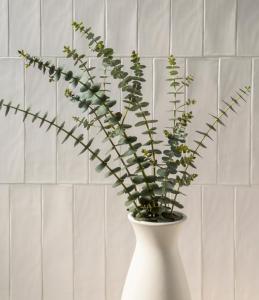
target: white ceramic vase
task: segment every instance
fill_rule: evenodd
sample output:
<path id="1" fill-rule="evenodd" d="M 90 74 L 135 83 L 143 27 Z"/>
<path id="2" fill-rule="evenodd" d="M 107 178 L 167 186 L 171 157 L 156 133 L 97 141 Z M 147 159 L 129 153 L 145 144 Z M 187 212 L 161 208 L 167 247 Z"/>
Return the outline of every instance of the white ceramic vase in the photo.
<path id="1" fill-rule="evenodd" d="M 156 223 L 137 221 L 129 214 L 128 218 L 134 230 L 136 238 L 136 246 L 128 273 L 124 287 L 121 300 L 191 300 L 190 294 L 186 278 L 178 248 L 178 236 L 181 228 L 186 218 L 182 213 L 182 219 L 178 221 L 167 223 Z"/>

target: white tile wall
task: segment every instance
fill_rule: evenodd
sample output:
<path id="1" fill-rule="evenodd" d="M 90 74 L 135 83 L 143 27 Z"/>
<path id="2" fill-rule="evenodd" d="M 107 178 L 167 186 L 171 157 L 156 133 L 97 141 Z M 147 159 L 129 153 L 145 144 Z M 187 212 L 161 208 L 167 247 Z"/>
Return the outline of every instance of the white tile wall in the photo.
<path id="1" fill-rule="evenodd" d="M 196 0 L 117 0 L 67 0 L 63 1 L 37 0 L 1 0 L 0 5 L 0 97 L 43 112 L 48 110 L 50 116 L 57 115 L 59 121 L 65 120 L 69 129 L 74 125 L 70 115 L 80 115 L 81 111 L 63 96 L 67 83 L 49 84 L 47 77 L 32 69 L 25 70 L 22 60 L 17 58 L 17 50 L 23 48 L 35 55 L 42 55 L 60 65 L 65 65 L 74 69 L 73 62 L 63 58 L 62 50 L 65 43 L 74 46 L 92 57 L 93 53 L 87 50 L 87 42 L 72 32 L 71 25 L 72 19 L 82 20 L 101 36 L 109 46 L 115 47 L 117 56 L 121 56 L 128 66 L 130 52 L 137 49 L 148 67 L 145 71 L 147 80 L 144 86 L 144 98 L 151 103 L 155 118 L 159 118 L 158 133 L 161 138 L 163 126 L 167 126 L 170 106 L 167 91 L 167 54 L 174 53 L 184 73 L 192 73 L 196 79 L 184 96 L 197 99 L 198 103 L 193 110 L 196 116 L 193 122 L 193 129 L 204 129 L 203 124 L 208 118 L 208 112 L 212 113 L 231 95 L 233 90 L 245 84 L 252 84 L 252 101 L 238 109 L 238 115 L 231 114 L 227 122 L 227 128 L 220 127 L 219 133 L 214 136 L 214 143 L 209 142 L 207 151 L 203 151 L 204 159 L 197 161 L 200 175 L 195 185 L 187 189 L 188 197 L 183 199 L 188 220 L 180 238 L 180 248 L 193 300 L 250 300 L 258 298 L 259 266 L 258 262 L 259 240 L 258 214 L 259 180 L 258 100 L 259 66 L 258 22 L 259 6 L 256 0 Z M 28 122 L 23 126 L 20 116 L 10 116 L 7 120 L 0 111 L 0 300 L 84 300 L 119 300 L 121 291 L 134 246 L 134 235 L 127 221 L 124 201 L 101 175 L 95 173 L 94 163 L 89 163 L 88 155 L 78 157 L 79 150 L 74 151 L 73 142 L 61 143 L 63 136 L 55 137 L 55 129 L 46 133 Z M 104 151 L 108 149 L 97 138 L 96 145 Z M 113 97 L 120 98 L 114 84 L 111 89 Z"/>

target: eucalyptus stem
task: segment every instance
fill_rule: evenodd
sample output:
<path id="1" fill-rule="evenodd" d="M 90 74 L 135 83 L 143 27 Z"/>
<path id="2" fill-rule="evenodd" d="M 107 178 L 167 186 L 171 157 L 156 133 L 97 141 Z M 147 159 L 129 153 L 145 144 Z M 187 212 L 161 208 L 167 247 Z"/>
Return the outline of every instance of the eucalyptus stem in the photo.
<path id="1" fill-rule="evenodd" d="M 90 144 L 89 146 L 83 142 L 83 137 L 81 134 L 79 137 L 75 136 L 71 130 L 70 131 L 64 128 L 64 123 L 61 125 L 56 124 L 56 118 L 55 118 L 51 121 L 46 118 L 46 113 L 43 117 L 38 114 L 40 113 L 34 113 L 30 111 L 30 108 L 26 110 L 21 108 L 20 107 L 19 105 L 15 106 L 11 105 L 10 103 L 6 104 L 2 99 L 0 102 L 0 109 L 5 106 L 6 110 L 5 115 L 7 115 L 11 109 L 12 110 L 16 113 L 20 112 L 24 114 L 23 122 L 24 121 L 25 121 L 28 116 L 32 116 L 32 122 L 33 122 L 37 119 L 41 121 L 41 123 L 40 127 L 45 123 L 49 125 L 50 126 L 46 129 L 48 130 L 52 127 L 58 129 L 57 135 L 61 132 L 65 133 L 67 137 L 72 138 L 75 142 L 74 146 L 77 146 L 79 144 L 84 147 L 83 148 L 82 153 L 86 150 L 87 150 L 98 160 L 103 164 L 116 179 L 120 181 L 120 177 L 115 173 L 113 173 L 113 169 L 109 166 L 109 164 L 102 159 L 95 151 L 91 149 Z M 126 190 L 127 190 L 127 186 L 122 182 L 121 183 L 122 187 Z M 134 200 L 134 204 L 137 209 L 138 207 L 135 201 Z M 130 197 L 131 193 L 127 192 Z"/>

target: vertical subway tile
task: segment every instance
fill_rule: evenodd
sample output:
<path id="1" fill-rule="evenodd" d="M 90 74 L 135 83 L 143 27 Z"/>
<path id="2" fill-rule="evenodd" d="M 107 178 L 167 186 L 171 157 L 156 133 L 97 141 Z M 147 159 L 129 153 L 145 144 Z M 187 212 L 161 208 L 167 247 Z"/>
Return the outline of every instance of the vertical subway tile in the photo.
<path id="1" fill-rule="evenodd" d="M 100 36 L 103 41 L 105 38 L 104 29 L 105 31 L 105 0 L 86 1 L 84 0 L 74 0 L 74 17 L 75 21 L 82 21 L 86 27 L 91 27 L 93 32 L 96 36 Z M 74 42 L 75 40 L 75 48 L 85 54 L 89 55 L 93 55 L 93 53 L 88 47 L 88 43 L 84 36 L 83 38 L 80 33 L 75 33 Z"/>
<path id="2" fill-rule="evenodd" d="M 230 112 L 228 118 L 225 122 L 227 126 L 219 126 L 219 148 L 218 179 L 220 183 L 231 184 L 245 184 L 249 183 L 250 163 L 250 156 L 248 155 L 250 148 L 250 99 L 248 99 L 248 103 L 244 103 L 242 100 L 241 107 L 237 107 L 238 115 Z M 228 101 L 231 96 L 235 96 L 235 92 L 240 88 L 242 88 L 246 85 L 251 85 L 251 60 L 249 59 L 235 58 L 237 59 L 222 59 L 220 63 L 220 83 L 219 98 L 220 100 L 224 99 Z M 220 107 L 225 107 L 221 100 Z"/>
<path id="3" fill-rule="evenodd" d="M 231 0 L 227 1 L 223 0 L 217 1 L 209 0 L 205 0 L 205 19 L 204 46 L 204 55 L 235 55 L 236 37 L 236 0 Z"/>
<path id="4" fill-rule="evenodd" d="M 201 190 L 200 186 L 196 185 L 191 187 L 186 188 L 184 192 L 186 196 L 181 198 L 180 201 L 184 206 L 183 213 L 187 214 L 187 219 L 183 226 L 182 231 L 179 236 L 179 248 L 180 252 L 187 278 L 191 294 L 192 300 L 201 300 L 201 287 L 202 283 L 201 270 Z"/>
<path id="5" fill-rule="evenodd" d="M 171 50 L 174 55 L 179 56 L 198 56 L 202 55 L 202 35 L 203 13 L 203 5 L 202 0 L 192 1 L 194 0 L 173 0 L 171 3 L 171 9 L 172 13 L 171 18 Z"/>
<path id="6" fill-rule="evenodd" d="M 106 28 L 107 38 L 106 36 L 108 46 L 115 49 L 115 54 L 123 56 L 130 54 L 132 50 L 136 50 L 137 44 L 137 0 L 128 1 L 126 0 L 107 0 L 107 30 Z"/>
<path id="7" fill-rule="evenodd" d="M 0 271 L 1 269 L 0 276 L 0 298 L 3 300 L 9 300 L 9 244 L 9 235 L 10 231 L 9 220 L 9 185 L 0 185 Z"/>
<path id="8" fill-rule="evenodd" d="M 10 190 L 11 212 L 11 295 L 11 299 L 41 300 L 42 292 L 42 284 L 41 251 L 41 187 L 38 185 L 13 185 Z"/>
<path id="9" fill-rule="evenodd" d="M 259 56 L 259 43 L 258 39 L 259 31 L 259 24 L 258 20 L 259 16 L 259 6 L 257 1 L 251 0 L 238 0 L 237 27 L 237 51 L 238 55 L 251 56 Z"/>
<path id="10" fill-rule="evenodd" d="M 252 110 L 252 132 L 251 136 L 252 140 L 251 151 L 252 156 L 251 159 L 251 163 L 252 171 L 251 169 L 252 180 L 252 184 L 259 184 L 259 154 L 258 156 L 259 150 L 259 137 L 258 133 L 259 127 L 259 121 L 258 117 L 259 111 L 259 100 L 258 102 L 259 96 L 259 59 L 255 59 L 254 62 L 253 68 L 254 68 L 253 72 L 254 76 L 253 81 L 253 87 Z"/>
<path id="11" fill-rule="evenodd" d="M 167 56 L 169 53 L 169 41 L 170 19 L 170 0 L 159 1 L 153 0 L 139 0 L 138 19 L 138 39 L 139 53 L 144 56 Z"/>
<path id="12" fill-rule="evenodd" d="M 66 45 L 71 45 L 72 41 L 72 0 L 59 0 L 55 1 L 47 0 L 42 0 L 42 54 L 45 56 L 62 56 L 63 46 Z"/>
<path id="13" fill-rule="evenodd" d="M 202 228 L 203 252 L 203 299 L 210 300 L 215 299 L 230 300 L 234 300 L 234 216 L 234 191 L 232 187 L 224 186 L 205 186 L 203 192 L 203 224 Z"/>
<path id="14" fill-rule="evenodd" d="M 106 248 L 106 255 L 107 259 L 106 266 L 106 300 L 118 300 L 121 298 L 121 294 L 124 283 L 133 252 L 135 240 L 134 235 L 127 218 L 127 214 L 124 203 L 126 198 L 117 195 L 117 191 L 110 186 L 107 187 L 106 220 L 106 239 L 107 243 Z"/>
<path id="15" fill-rule="evenodd" d="M 194 99 L 198 102 L 190 108 L 194 115 L 190 129 L 189 141 L 193 148 L 198 147 L 192 140 L 199 140 L 203 137 L 194 131 L 198 130 L 204 132 L 209 128 L 205 125 L 209 118 L 209 113 L 217 113 L 218 79 L 218 59 L 189 59 L 187 62 L 187 74 L 192 74 L 194 77 L 194 81 L 187 90 L 187 98 Z M 197 169 L 198 177 L 196 181 L 199 183 L 216 183 L 217 157 L 217 135 L 212 133 L 211 136 L 214 141 L 207 139 L 205 143 L 207 147 L 203 152 L 201 148 L 199 151 L 203 157 L 197 157 L 196 165 Z"/>
<path id="16" fill-rule="evenodd" d="M 40 55 L 40 0 L 29 0 L 21 1 L 17 0 L 9 1 L 9 36 L 10 56 L 18 56 L 17 50 L 24 49 L 34 55 Z"/>
<path id="17" fill-rule="evenodd" d="M 8 0 L 4 0 L 0 2 L 0 56 L 7 56 L 8 54 Z"/>
<path id="18" fill-rule="evenodd" d="M 12 112 L 5 118 L 3 109 L 0 113 L 0 140 L 2 141 L 0 149 L 0 182 L 6 182 L 10 183 L 15 182 L 22 182 L 24 178 L 24 126 L 22 122 L 22 114 L 14 115 Z M 23 64 L 21 60 L 17 59 L 0 59 L 0 72 L 1 70 L 0 82 L 1 98 L 5 99 L 7 102 L 11 101 L 15 104 L 20 104 L 22 107 L 24 102 L 23 95 Z"/>
<path id="19" fill-rule="evenodd" d="M 73 182 L 82 183 L 86 183 L 88 176 L 87 168 L 88 170 L 88 157 L 86 152 L 82 155 L 78 155 L 82 148 L 79 146 L 75 148 L 74 145 L 74 140 L 68 139 L 63 145 L 62 142 L 64 139 L 64 135 L 60 134 L 58 137 L 57 152 L 57 178 L 58 182 L 69 183 Z M 74 116 L 79 117 L 88 116 L 82 113 L 82 109 L 79 109 L 77 103 L 71 102 L 68 98 L 64 96 L 65 89 L 69 87 L 68 83 L 61 80 L 58 84 L 57 109 L 57 114 L 59 123 L 65 121 L 65 127 L 69 130 L 73 128 L 76 124 L 73 118 Z M 64 70 L 67 71 L 70 69 L 74 71 L 74 67 L 72 62 L 67 59 L 62 59 L 62 58 L 58 60 L 58 66 L 64 66 Z M 87 136 L 86 131 L 79 128 L 80 129 L 75 131 L 76 136 L 83 133 L 85 137 L 85 141 L 87 142 Z"/>
<path id="20" fill-rule="evenodd" d="M 41 129 L 38 128 L 40 123 L 39 121 L 32 123 L 28 117 L 29 120 L 25 123 L 25 178 L 26 182 L 55 182 L 56 178 L 56 130 L 54 127 L 46 134 L 47 125 L 43 125 Z M 31 107 L 31 111 L 36 112 L 41 111 L 42 116 L 46 112 L 48 112 L 48 119 L 51 120 L 56 116 L 56 84 L 50 83 L 47 75 L 44 76 L 40 71 L 30 67 L 26 72 L 25 77 L 25 102 L 27 107 Z"/>
<path id="21" fill-rule="evenodd" d="M 94 137 L 94 141 L 91 148 L 95 149 L 100 148 L 100 156 L 104 158 L 111 154 L 113 155 L 108 164 L 113 168 L 120 166 L 120 161 L 118 160 L 115 161 L 117 154 L 113 151 L 111 152 L 112 145 L 108 140 L 104 141 L 106 136 L 104 132 L 100 130 L 100 124 L 97 122 L 95 122 L 95 126 L 91 127 L 89 134 L 89 139 Z M 91 183 L 112 183 L 112 177 L 104 176 L 109 172 L 106 168 L 100 173 L 96 171 L 96 167 L 100 162 L 96 159 L 89 162 L 89 178 Z M 120 99 L 121 101 L 120 91 L 118 87 L 118 81 L 113 80 L 109 78 L 105 81 L 111 83 L 105 87 L 111 91 L 106 93 L 112 100 L 116 100 L 117 104 L 110 109 L 115 113 L 120 111 Z M 96 82 L 103 84 L 103 79 L 99 77 L 104 75 L 104 69 L 101 62 L 95 58 L 92 58 L 90 63 L 91 67 L 95 67 L 92 73 L 96 78 Z M 117 147 L 117 148 L 120 153 L 120 147 Z M 92 115 L 90 119 L 95 116 Z M 101 121 L 103 122 L 103 118 Z M 115 141 L 115 139 L 112 140 Z"/>
<path id="22" fill-rule="evenodd" d="M 74 248 L 75 276 L 74 280 L 75 294 L 75 300 L 87 299 L 96 300 L 105 300 L 105 234 L 104 220 L 105 214 L 104 208 L 105 200 L 105 191 L 104 186 L 98 185 L 93 185 L 87 186 L 79 185 L 75 187 L 74 223 Z"/>
<path id="23" fill-rule="evenodd" d="M 259 265 L 258 261 L 259 243 L 258 237 L 259 235 L 259 227 L 258 218 L 259 204 L 258 200 L 259 190 L 258 188 L 239 187 L 237 188 L 236 209 L 236 285 L 236 300 L 243 300 L 256 299 L 259 294 L 259 288 L 258 284 L 259 280 Z"/>
<path id="24" fill-rule="evenodd" d="M 61 299 L 64 300 L 71 300 L 73 296 L 73 239 L 72 235 L 73 231 L 72 210 L 73 197 L 72 192 L 72 187 L 68 185 L 47 185 L 43 187 L 43 294 L 46 299 L 51 300 Z"/>

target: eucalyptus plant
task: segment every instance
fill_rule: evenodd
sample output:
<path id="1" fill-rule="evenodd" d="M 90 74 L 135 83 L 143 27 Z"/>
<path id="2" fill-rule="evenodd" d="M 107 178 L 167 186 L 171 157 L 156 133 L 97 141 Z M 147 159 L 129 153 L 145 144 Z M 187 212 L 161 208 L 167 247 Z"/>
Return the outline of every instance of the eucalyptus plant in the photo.
<path id="1" fill-rule="evenodd" d="M 126 194 L 127 198 L 125 204 L 128 210 L 136 219 L 154 222 L 164 222 L 177 220 L 179 216 L 175 210 L 184 208 L 178 199 L 184 187 L 190 185 L 197 176 L 195 162 L 200 153 L 200 148 L 206 148 L 205 141 L 212 138 L 211 132 L 216 131 L 218 124 L 223 125 L 229 111 L 236 112 L 235 107 L 239 105 L 241 101 L 245 101 L 250 92 L 250 86 L 239 89 L 224 105 L 217 115 L 211 115 L 211 121 L 206 123 L 207 131 L 197 131 L 201 138 L 195 141 L 196 147 L 192 148 L 187 144 L 188 127 L 191 123 L 193 116 L 191 109 L 196 101 L 192 99 L 181 100 L 185 90 L 192 82 L 194 78 L 190 75 L 181 77 L 175 57 L 171 55 L 168 59 L 168 80 L 172 106 L 171 117 L 163 133 L 163 138 L 159 140 L 156 126 L 157 120 L 153 119 L 149 107 L 149 103 L 145 99 L 142 92 L 142 86 L 145 81 L 144 74 L 145 65 L 142 64 L 139 55 L 133 50 L 130 61 L 130 71 L 127 71 L 121 60 L 115 54 L 113 49 L 105 47 L 101 37 L 94 34 L 90 27 L 86 27 L 80 22 L 73 22 L 72 27 L 84 37 L 89 47 L 101 62 L 103 73 L 100 77 L 96 75 L 96 68 L 89 65 L 89 57 L 68 46 L 64 46 L 64 54 L 73 61 L 77 71 L 68 70 L 53 63 L 31 55 L 23 50 L 19 51 L 20 56 L 25 60 L 27 68 L 32 66 L 36 68 L 48 77 L 50 82 L 64 80 L 69 84 L 65 92 L 66 99 L 72 102 L 82 110 L 82 116 L 72 116 L 75 122 L 75 127 L 67 129 L 65 122 L 57 122 L 57 118 L 50 119 L 47 113 L 33 112 L 30 107 L 24 108 L 4 100 L 0 100 L 0 108 L 6 116 L 11 112 L 23 114 L 23 121 L 28 119 L 42 127 L 46 124 L 46 130 L 56 128 L 57 134 L 64 133 L 63 143 L 70 139 L 74 140 L 74 146 L 81 149 L 79 154 L 85 154 L 86 150 L 90 152 L 90 159 L 98 161 L 96 172 L 106 171 L 106 176 L 112 176 L 114 180 L 113 187 L 119 188 L 119 194 Z M 86 132 L 94 126 L 99 128 L 99 133 L 104 135 L 103 143 L 110 144 L 110 150 L 106 154 L 99 148 L 93 147 L 94 137 L 86 141 L 84 134 L 76 135 L 76 129 L 81 126 Z M 116 110 L 118 99 L 114 99 L 109 89 L 110 80 L 114 81 L 123 96 L 124 111 Z M 133 134 L 135 127 L 141 128 L 142 133 L 141 139 Z M 133 114 L 138 120 L 134 125 L 129 124 L 128 117 Z M 115 160 L 120 161 L 119 165 L 115 167 Z"/>

